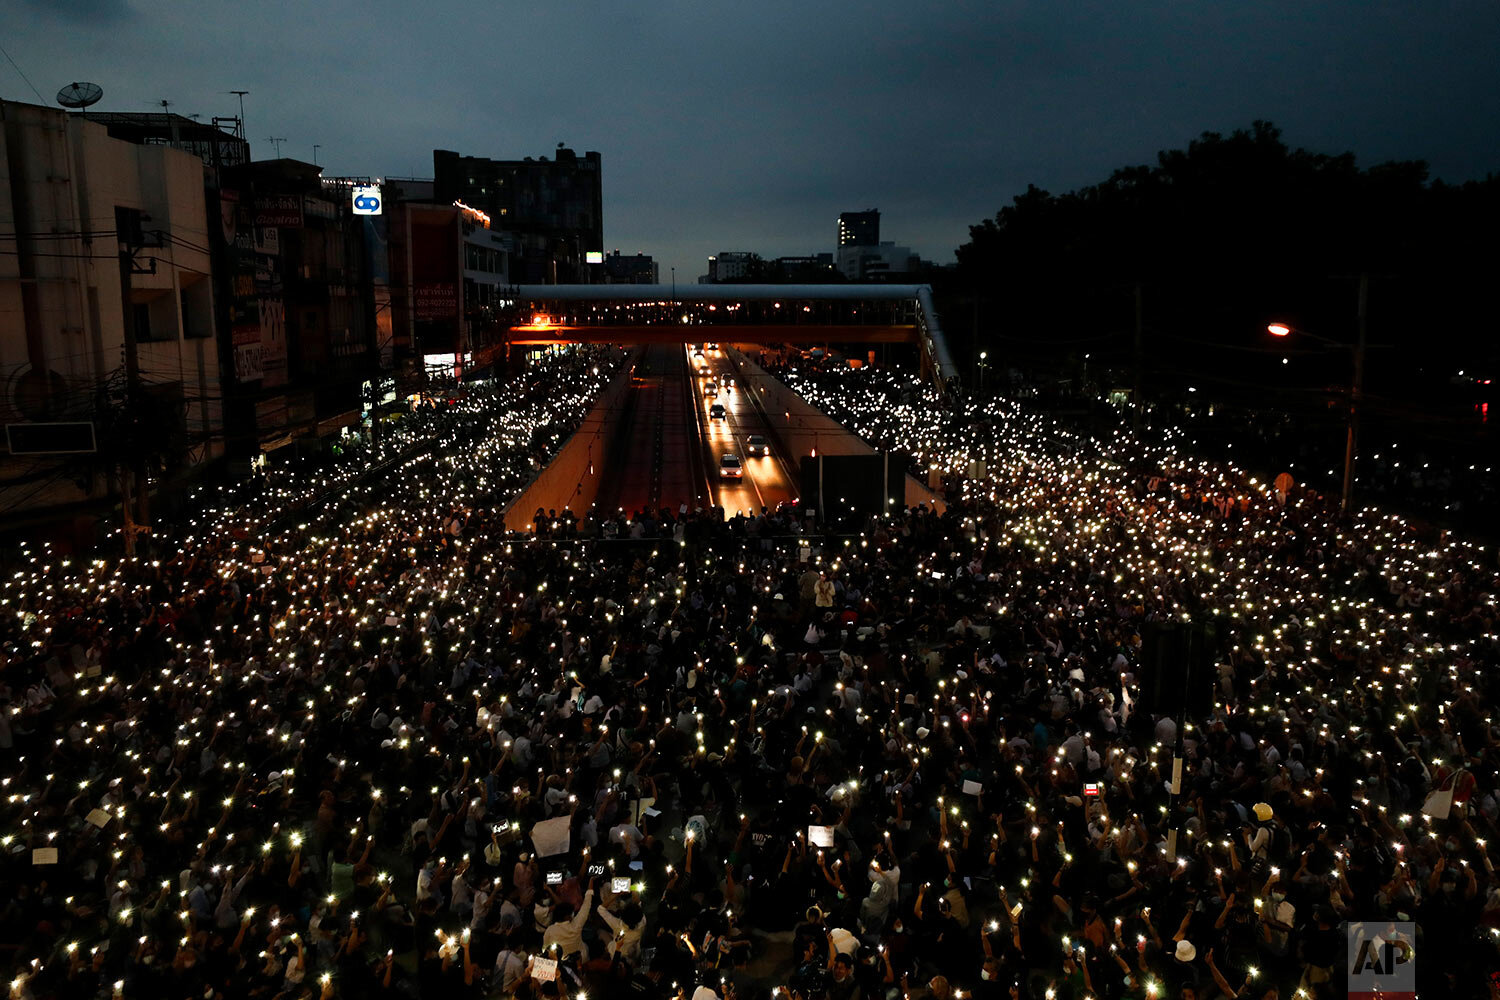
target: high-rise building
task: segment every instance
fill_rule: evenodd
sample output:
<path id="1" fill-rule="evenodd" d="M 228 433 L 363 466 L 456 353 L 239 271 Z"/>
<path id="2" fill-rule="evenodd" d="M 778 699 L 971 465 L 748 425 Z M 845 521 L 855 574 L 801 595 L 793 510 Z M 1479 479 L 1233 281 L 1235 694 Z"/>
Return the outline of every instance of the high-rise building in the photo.
<path id="1" fill-rule="evenodd" d="M 603 252 L 601 155 L 593 150 L 580 156 L 571 149 L 559 146 L 552 159 L 545 157 L 502 160 L 465 156 L 449 150 L 434 150 L 434 200 L 447 204 L 459 203 L 487 215 L 493 229 L 513 234 L 516 246 L 511 262 L 511 279 L 518 283 L 586 283 L 591 280 L 590 253 L 598 263 Z"/>
<path id="2" fill-rule="evenodd" d="M 840 213 L 838 221 L 838 247 L 853 246 L 877 246 L 880 242 L 880 213 L 878 209 L 869 209 L 864 211 Z"/>

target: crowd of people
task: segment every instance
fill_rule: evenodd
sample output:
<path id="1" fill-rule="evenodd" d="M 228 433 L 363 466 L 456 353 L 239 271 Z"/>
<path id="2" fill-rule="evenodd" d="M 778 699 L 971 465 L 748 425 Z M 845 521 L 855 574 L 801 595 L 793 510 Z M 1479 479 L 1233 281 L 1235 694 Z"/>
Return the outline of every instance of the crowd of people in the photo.
<path id="1" fill-rule="evenodd" d="M 1316 500 L 1179 452 L 1171 441 L 1084 435 L 1005 399 L 948 403 L 894 373 L 870 370 L 783 375 L 804 396 L 872 441 L 960 484 L 947 507 L 813 522 L 799 509 L 726 519 L 717 509 L 539 520 L 534 534 L 507 533 L 501 512 L 617 370 L 617 351 L 564 352 L 375 449 L 354 449 L 339 469 L 227 497 L 143 557 L 72 562 L 35 550 L 4 586 L 0 745 L 13 761 L 0 782 L 1 936 L 13 998 L 460 997 L 851 998 L 1344 996 L 1346 927 L 1415 921 L 1417 974 L 1430 995 L 1487 996 L 1500 961 L 1500 889 L 1487 844 L 1500 817 L 1500 734 L 1492 723 L 1500 564 L 1493 549 L 1420 531 L 1373 508 L 1343 522 Z M 1153 625 L 1186 618 L 1217 623 L 1206 709 L 1191 716 L 1141 639 Z M 301 503 L 295 525 L 274 517 L 289 502 Z"/>

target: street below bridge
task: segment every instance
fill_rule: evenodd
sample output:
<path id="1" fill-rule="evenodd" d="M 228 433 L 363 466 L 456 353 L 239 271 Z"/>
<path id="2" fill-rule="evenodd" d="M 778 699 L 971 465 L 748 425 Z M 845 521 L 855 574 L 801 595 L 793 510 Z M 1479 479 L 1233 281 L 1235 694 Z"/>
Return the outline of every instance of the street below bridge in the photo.
<path id="1" fill-rule="evenodd" d="M 668 508 L 675 512 L 713 505 L 723 507 L 727 515 L 750 513 L 797 500 L 796 473 L 771 444 L 763 455 L 748 455 L 747 442 L 753 434 L 773 441 L 754 403 L 738 384 L 735 369 L 721 348 L 703 348 L 699 356 L 694 345 L 656 344 L 646 348 L 635 365 L 617 433 L 604 460 L 603 486 L 597 503 L 601 510 L 635 512 Z M 727 454 L 740 459 L 741 477 L 720 479 L 720 463 Z M 714 415 L 714 405 L 723 406 L 722 416 Z"/>

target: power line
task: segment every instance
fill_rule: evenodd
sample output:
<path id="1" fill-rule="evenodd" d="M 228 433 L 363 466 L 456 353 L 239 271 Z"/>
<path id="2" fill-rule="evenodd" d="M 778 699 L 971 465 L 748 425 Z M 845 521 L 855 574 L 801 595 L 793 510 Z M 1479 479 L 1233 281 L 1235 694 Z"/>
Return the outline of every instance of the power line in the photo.
<path id="1" fill-rule="evenodd" d="M 24 72 L 4 48 L 0 46 L 0 52 L 18 73 L 37 97 L 40 103 L 47 104 L 46 100 L 40 92 L 38 91 Z"/>

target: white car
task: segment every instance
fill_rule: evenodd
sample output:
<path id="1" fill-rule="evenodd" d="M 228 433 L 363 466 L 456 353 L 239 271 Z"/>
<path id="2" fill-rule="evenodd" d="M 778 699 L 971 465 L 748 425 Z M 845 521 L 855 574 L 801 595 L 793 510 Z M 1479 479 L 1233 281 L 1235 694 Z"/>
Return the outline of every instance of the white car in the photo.
<path id="1" fill-rule="evenodd" d="M 746 440 L 746 451 L 749 456 L 767 456 L 769 452 L 768 442 L 764 435 L 757 434 L 750 434 Z"/>
<path id="2" fill-rule="evenodd" d="M 720 479 L 740 479 L 743 475 L 742 463 L 738 456 L 731 454 L 725 454 L 720 458 L 719 471 Z"/>

